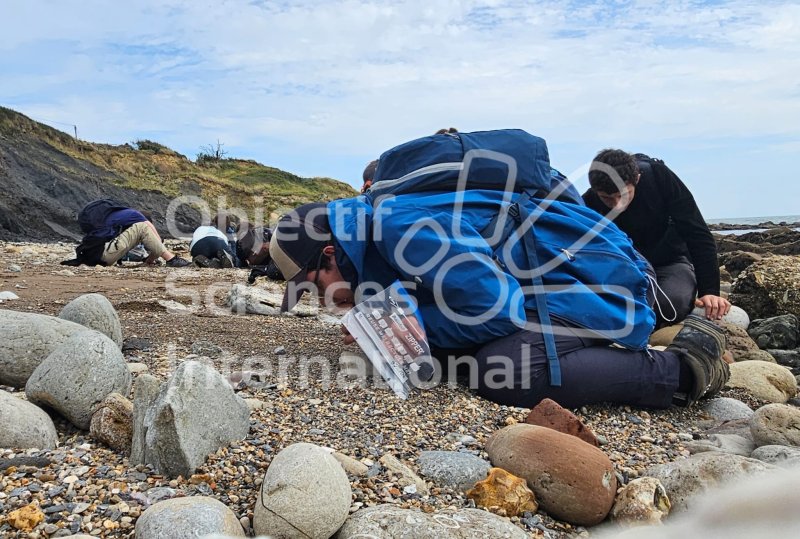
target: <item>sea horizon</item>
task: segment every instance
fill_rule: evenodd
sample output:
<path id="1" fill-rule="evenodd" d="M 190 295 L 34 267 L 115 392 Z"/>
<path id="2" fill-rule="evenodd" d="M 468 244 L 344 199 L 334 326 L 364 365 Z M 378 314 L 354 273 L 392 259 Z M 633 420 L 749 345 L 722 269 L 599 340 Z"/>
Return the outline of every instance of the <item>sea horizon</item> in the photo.
<path id="1" fill-rule="evenodd" d="M 746 225 L 757 225 L 762 223 L 771 222 L 777 224 L 782 222 L 791 223 L 796 223 L 800 222 L 800 215 L 781 215 L 777 216 L 766 216 L 744 217 L 736 217 L 720 218 L 706 219 L 707 224 L 723 224 Z"/>

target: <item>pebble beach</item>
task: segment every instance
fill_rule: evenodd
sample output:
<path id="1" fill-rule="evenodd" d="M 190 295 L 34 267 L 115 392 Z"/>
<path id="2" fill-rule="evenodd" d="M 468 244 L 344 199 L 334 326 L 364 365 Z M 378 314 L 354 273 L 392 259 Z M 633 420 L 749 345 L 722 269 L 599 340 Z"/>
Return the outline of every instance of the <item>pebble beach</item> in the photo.
<path id="1" fill-rule="evenodd" d="M 380 462 L 387 453 L 414 467 L 421 451 L 460 451 L 489 460 L 484 447 L 489 436 L 504 427 L 524 421 L 530 409 L 500 406 L 480 398 L 463 387 L 444 384 L 429 390 L 417 391 L 405 402 L 377 382 L 345 384 L 326 382 L 337 377 L 341 352 L 354 349 L 340 344 L 340 328 L 329 319 L 225 314 L 223 297 L 231 285 L 246 282 L 247 270 L 172 269 L 163 267 L 64 268 L 57 263 L 71 256 L 72 244 L 0 244 L 0 280 L 2 290 L 12 290 L 19 299 L 4 302 L 0 308 L 53 315 L 80 293 L 96 292 L 105 295 L 118 311 L 125 341 L 123 353 L 135 376 L 142 371 L 165 379 L 178 364 L 191 360 L 206 362 L 225 376 L 240 370 L 258 370 L 259 365 L 288 365 L 263 375 L 258 384 L 242 387 L 236 392 L 252 407 L 248 437 L 217 451 L 189 477 L 168 478 L 145 465 L 131 466 L 126 455 L 107 448 L 65 420 L 55 417 L 59 448 L 45 451 L 0 449 L 0 536 L 11 538 L 62 537 L 81 533 L 99 537 L 133 537 L 137 520 L 148 507 L 164 499 L 201 495 L 215 498 L 234 512 L 246 533 L 252 534 L 253 513 L 263 476 L 276 454 L 293 443 L 308 442 L 350 456 L 359 473 L 348 473 L 352 489 L 351 513 L 363 508 L 386 503 L 430 513 L 476 506 L 463 492 L 430 484 L 426 496 Z M 715 423 L 701 408 L 658 410 L 601 405 L 572 410 L 598 437 L 601 449 L 611 460 L 620 485 L 641 476 L 648 467 L 689 457 L 686 445 Z M 559 538 L 591 535 L 591 530 L 559 521 L 541 512 L 510 517 L 510 521 L 533 537 Z M 38 505 L 45 519 L 31 531 L 16 530 L 2 517 L 29 504 Z M 720 395 L 739 399 L 755 410 L 765 403 L 741 389 L 727 389 Z M 3 390 L 25 399 L 24 391 L 2 386 Z"/>

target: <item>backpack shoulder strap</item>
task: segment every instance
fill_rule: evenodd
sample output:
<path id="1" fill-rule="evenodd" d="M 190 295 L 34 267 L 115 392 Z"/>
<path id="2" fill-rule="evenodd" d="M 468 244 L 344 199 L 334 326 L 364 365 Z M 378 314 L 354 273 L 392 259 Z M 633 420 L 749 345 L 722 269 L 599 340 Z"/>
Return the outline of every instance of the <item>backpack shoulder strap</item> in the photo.
<path id="1" fill-rule="evenodd" d="M 533 196 L 526 191 L 512 204 L 501 209 L 480 233 L 487 241 L 493 250 L 504 243 L 518 228 L 524 222 L 532 217 L 525 206 Z M 542 333 L 544 340 L 551 386 L 561 387 L 561 378 L 560 365 L 548 307 L 546 299 L 546 293 L 540 272 L 535 272 L 532 281 L 536 306 Z M 535 235 L 531 229 L 522 235 L 522 241 L 532 269 L 540 266 L 536 252 Z"/>

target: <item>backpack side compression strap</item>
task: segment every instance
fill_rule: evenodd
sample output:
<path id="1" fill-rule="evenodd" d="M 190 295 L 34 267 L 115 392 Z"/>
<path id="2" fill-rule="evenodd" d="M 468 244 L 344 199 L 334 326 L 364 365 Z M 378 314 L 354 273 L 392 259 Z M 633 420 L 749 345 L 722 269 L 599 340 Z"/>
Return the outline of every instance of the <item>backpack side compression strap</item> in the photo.
<path id="1" fill-rule="evenodd" d="M 532 280 L 537 310 L 544 340 L 551 386 L 561 387 L 561 374 L 556 345 L 543 282 L 541 275 L 537 272 Z M 532 198 L 530 193 L 524 191 L 515 203 L 500 211 L 487 225 L 480 233 L 485 239 L 494 238 L 495 229 L 502 221 L 503 231 L 497 243 L 490 245 L 493 250 L 498 246 L 503 244 L 514 231 L 518 228 L 520 224 L 530 219 L 530 214 L 525 207 L 526 202 Z M 531 265 L 530 269 L 534 269 L 540 266 L 536 252 L 535 236 L 532 229 L 523 235 L 523 245 Z"/>

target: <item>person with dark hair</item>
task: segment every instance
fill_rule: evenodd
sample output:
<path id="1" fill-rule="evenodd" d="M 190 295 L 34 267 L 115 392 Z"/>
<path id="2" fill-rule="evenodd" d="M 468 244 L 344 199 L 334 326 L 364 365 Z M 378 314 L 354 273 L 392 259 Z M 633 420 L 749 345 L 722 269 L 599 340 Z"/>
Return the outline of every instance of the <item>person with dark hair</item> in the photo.
<path id="1" fill-rule="evenodd" d="M 363 194 L 371 187 L 378 164 L 379 160 L 374 160 L 369 162 L 365 168 L 362 175 L 363 184 L 360 192 Z"/>
<path id="2" fill-rule="evenodd" d="M 362 175 L 362 179 L 363 183 L 360 191 L 362 194 L 367 192 L 372 185 L 379 162 L 377 158 L 376 160 L 370 161 L 365 168 Z M 436 131 L 433 135 L 454 134 L 458 134 L 458 129 L 451 127 L 449 128 L 443 128 Z"/>
<path id="3" fill-rule="evenodd" d="M 244 267 L 263 266 L 269 263 L 269 244 L 272 234 L 271 228 L 261 226 L 253 226 L 247 221 L 241 221 L 236 231 L 236 255 L 240 262 L 239 267 Z"/>
<path id="4" fill-rule="evenodd" d="M 226 214 L 216 214 L 210 224 L 201 226 L 194 230 L 190 246 L 190 253 L 196 266 L 207 268 L 231 268 L 235 266 L 235 259 L 230 246 L 226 232 L 230 222 L 230 217 Z"/>
<path id="5" fill-rule="evenodd" d="M 730 311 L 731 303 L 720 295 L 720 276 L 715 241 L 690 191 L 677 175 L 660 160 L 641 154 L 632 155 L 620 149 L 607 149 L 598 153 L 590 167 L 589 176 L 590 188 L 582 195 L 587 206 L 608 217 L 631 238 L 635 247 L 650 263 L 655 271 L 657 285 L 652 290 L 659 326 L 682 321 L 695 306 L 704 308 L 706 318 L 718 320 Z"/>
<path id="6" fill-rule="evenodd" d="M 437 135 L 444 134 L 449 134 L 458 133 L 458 129 L 454 128 L 455 127 L 451 127 L 449 128 L 443 128 L 438 130 L 433 134 Z"/>
<path id="7" fill-rule="evenodd" d="M 385 288 L 398 279 L 415 286 L 413 292 L 435 358 L 446 363 L 456 355 L 474 355 L 474 371 L 469 375 L 471 388 L 487 399 L 506 405 L 531 407 L 548 397 L 569 408 L 600 402 L 611 402 L 664 409 L 672 404 L 687 406 L 722 389 L 730 374 L 722 357 L 726 336 L 712 323 L 692 315 L 667 351 L 625 349 L 609 346 L 609 340 L 594 338 L 553 316 L 551 322 L 540 322 L 534 291 L 506 272 L 503 254 L 494 255 L 479 231 L 496 216 L 502 206 L 503 192 L 475 191 L 461 207 L 470 224 L 456 233 L 452 230 L 457 193 L 409 194 L 383 200 L 373 209 L 367 196 L 330 202 L 306 204 L 279 219 L 269 247 L 273 265 L 288 282 L 281 309 L 289 312 L 305 291 L 316 292 L 326 308 L 341 312 L 353 308 L 365 286 Z M 561 385 L 550 385 L 542 324 L 552 326 L 559 354 Z M 506 380 L 500 385 L 493 379 L 497 357 L 507 361 Z M 631 265 L 635 262 L 620 258 L 619 264 Z M 532 199 L 525 199 L 526 206 L 536 207 Z M 353 338 L 346 333 L 344 342 L 352 344 Z M 518 251 L 513 260 L 522 260 Z"/>

